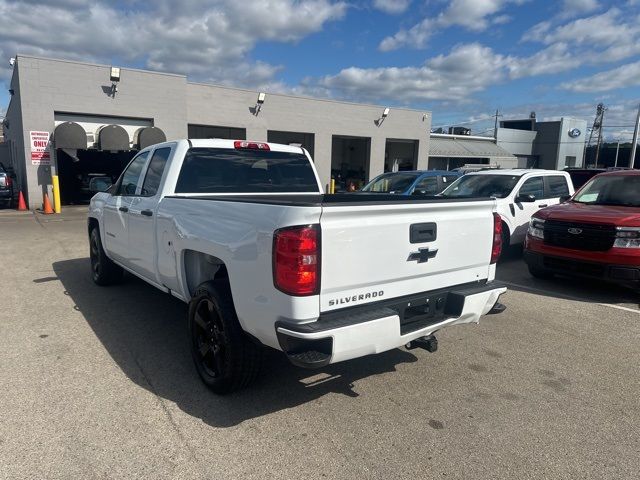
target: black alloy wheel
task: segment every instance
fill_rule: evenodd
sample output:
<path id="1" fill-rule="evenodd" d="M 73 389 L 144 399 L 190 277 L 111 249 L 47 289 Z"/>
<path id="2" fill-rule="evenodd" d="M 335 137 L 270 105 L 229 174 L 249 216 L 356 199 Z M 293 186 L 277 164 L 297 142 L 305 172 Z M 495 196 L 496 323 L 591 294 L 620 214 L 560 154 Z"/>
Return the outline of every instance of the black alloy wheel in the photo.
<path id="1" fill-rule="evenodd" d="M 121 281 L 124 273 L 123 269 L 108 258 L 102 246 L 99 229 L 96 227 L 91 230 L 89 238 L 90 250 L 90 259 L 92 274 L 92 278 L 95 283 L 101 286 L 106 286 L 115 284 Z"/>
<path id="2" fill-rule="evenodd" d="M 224 327 L 212 301 L 207 298 L 202 298 L 196 306 L 192 334 L 193 347 L 198 356 L 195 361 L 202 367 L 202 372 L 213 379 L 221 378 L 225 376 L 225 372 L 227 361 L 225 357 L 229 350 L 227 346 L 227 339 L 225 334 Z"/>
<path id="3" fill-rule="evenodd" d="M 188 317 L 191 353 L 198 374 L 207 387 L 219 394 L 225 394 L 242 388 L 253 382 L 259 373 L 263 347 L 251 340 L 241 327 L 237 317 L 229 285 L 226 280 L 205 281 L 197 288 L 189 305 Z"/>
<path id="4" fill-rule="evenodd" d="M 98 243 L 99 241 L 98 233 L 96 229 L 91 231 L 90 240 L 90 258 L 93 278 L 94 282 L 98 283 L 98 279 L 100 278 L 102 267 L 100 260 L 100 247 Z"/>

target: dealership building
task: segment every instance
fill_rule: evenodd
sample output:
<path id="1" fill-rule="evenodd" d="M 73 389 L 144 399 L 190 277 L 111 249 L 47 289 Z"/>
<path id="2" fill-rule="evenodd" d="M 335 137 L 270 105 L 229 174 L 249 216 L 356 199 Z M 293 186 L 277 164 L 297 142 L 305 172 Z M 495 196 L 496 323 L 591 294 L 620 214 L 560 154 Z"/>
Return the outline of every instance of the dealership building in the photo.
<path id="1" fill-rule="evenodd" d="M 536 168 L 556 170 L 575 167 L 579 168 L 584 166 L 585 141 L 587 130 L 587 122 L 582 119 L 562 116 L 559 120 L 538 122 L 533 111 L 528 119 L 501 121 L 496 133 L 496 142 L 499 147 L 517 157 L 517 168 Z"/>
<path id="2" fill-rule="evenodd" d="M 52 175 L 59 177 L 62 204 L 82 203 L 88 199 L 88 181 L 92 176 L 105 175 L 116 178 L 137 150 L 161 141 L 185 138 L 220 138 L 243 139 L 301 145 L 312 155 L 322 183 L 327 186 L 334 177 L 338 190 L 362 183 L 385 171 L 428 168 L 431 112 L 299 97 L 189 82 L 185 76 L 20 55 L 14 60 L 10 91 L 11 97 L 3 124 L 5 142 L 0 152 L 0 161 L 13 166 L 19 186 L 31 208 L 40 208 L 45 191 L 51 196 Z"/>

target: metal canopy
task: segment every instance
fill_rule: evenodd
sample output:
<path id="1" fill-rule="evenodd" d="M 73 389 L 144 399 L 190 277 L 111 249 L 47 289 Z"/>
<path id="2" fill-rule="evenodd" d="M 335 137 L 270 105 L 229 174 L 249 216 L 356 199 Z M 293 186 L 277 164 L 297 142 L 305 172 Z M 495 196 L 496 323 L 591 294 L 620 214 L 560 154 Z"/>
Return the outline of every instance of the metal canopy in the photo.
<path id="1" fill-rule="evenodd" d="M 73 122 L 64 122 L 57 126 L 54 131 L 54 144 L 56 149 L 70 149 L 74 150 L 83 149 L 87 149 L 87 136 L 84 128 L 77 123 Z"/>
<path id="2" fill-rule="evenodd" d="M 140 150 L 141 150 L 151 145 L 162 143 L 166 141 L 166 136 L 164 132 L 159 128 L 155 127 L 142 127 L 135 132 L 134 141 L 134 145 Z"/>
<path id="3" fill-rule="evenodd" d="M 99 130 L 98 135 L 98 146 L 99 150 L 108 151 L 126 151 L 130 150 L 130 145 L 129 136 L 125 129 L 118 125 L 106 125 Z"/>
<path id="4" fill-rule="evenodd" d="M 429 144 L 429 157 L 436 157 L 491 158 L 515 158 L 513 155 L 499 146 L 491 140 L 463 139 L 459 137 L 451 138 L 440 138 L 431 136 Z"/>

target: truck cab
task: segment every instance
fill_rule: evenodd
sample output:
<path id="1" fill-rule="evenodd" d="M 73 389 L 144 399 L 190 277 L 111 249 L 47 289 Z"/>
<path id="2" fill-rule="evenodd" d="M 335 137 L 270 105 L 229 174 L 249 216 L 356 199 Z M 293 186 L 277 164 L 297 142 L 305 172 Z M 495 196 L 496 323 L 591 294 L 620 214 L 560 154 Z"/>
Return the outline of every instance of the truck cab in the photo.
<path id="1" fill-rule="evenodd" d="M 531 216 L 539 210 L 552 205 L 559 204 L 563 198 L 567 198 L 575 192 L 569 173 L 552 170 L 528 169 L 495 169 L 466 174 L 448 187 L 441 195 L 451 198 L 479 197 L 488 196 L 495 198 L 497 205 L 497 211 L 503 221 L 503 242 L 504 246 L 523 244 Z"/>

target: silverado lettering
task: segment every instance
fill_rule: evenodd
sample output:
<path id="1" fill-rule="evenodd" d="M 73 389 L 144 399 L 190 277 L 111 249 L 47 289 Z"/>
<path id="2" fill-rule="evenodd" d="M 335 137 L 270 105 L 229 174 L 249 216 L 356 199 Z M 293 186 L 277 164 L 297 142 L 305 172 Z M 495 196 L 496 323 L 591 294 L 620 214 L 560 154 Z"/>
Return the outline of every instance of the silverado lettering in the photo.
<path id="1" fill-rule="evenodd" d="M 380 291 L 370 292 L 365 294 L 355 295 L 349 297 L 345 297 L 334 299 L 329 300 L 329 306 L 334 306 L 340 304 L 347 304 L 353 302 L 360 301 L 373 298 L 381 297 L 384 295 L 384 291 Z"/>

